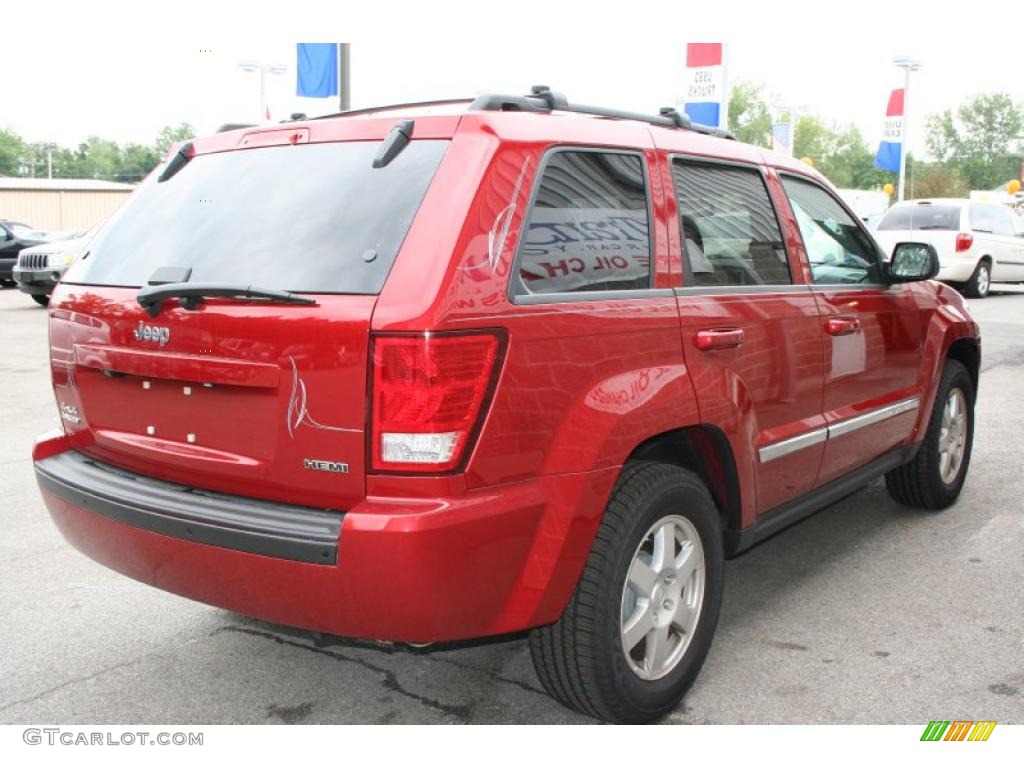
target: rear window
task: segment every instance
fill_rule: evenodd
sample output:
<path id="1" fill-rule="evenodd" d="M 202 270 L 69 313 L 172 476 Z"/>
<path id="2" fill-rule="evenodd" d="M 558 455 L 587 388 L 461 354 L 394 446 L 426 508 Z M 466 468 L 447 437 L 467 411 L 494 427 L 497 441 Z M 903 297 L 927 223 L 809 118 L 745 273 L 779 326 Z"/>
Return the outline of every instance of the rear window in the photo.
<path id="1" fill-rule="evenodd" d="M 911 205 L 891 208 L 880 221 L 876 230 L 946 230 L 955 231 L 960 229 L 961 208 L 957 206 L 925 205 Z"/>
<path id="2" fill-rule="evenodd" d="M 92 241 L 89 257 L 74 264 L 65 282 L 136 287 L 145 285 L 158 267 L 172 265 L 192 268 L 190 282 L 225 282 L 311 293 L 378 294 L 449 142 L 417 139 L 384 168 L 374 169 L 372 163 L 379 141 L 278 146 L 197 156 L 166 182 L 157 183 L 155 175 L 145 182 Z"/>

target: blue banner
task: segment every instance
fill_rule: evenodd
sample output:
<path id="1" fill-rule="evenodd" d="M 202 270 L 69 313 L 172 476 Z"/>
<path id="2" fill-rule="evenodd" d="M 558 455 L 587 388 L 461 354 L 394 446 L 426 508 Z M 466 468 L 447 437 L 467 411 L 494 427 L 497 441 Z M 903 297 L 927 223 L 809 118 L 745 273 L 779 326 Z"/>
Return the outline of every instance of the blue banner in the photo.
<path id="1" fill-rule="evenodd" d="M 305 97 L 329 97 L 339 95 L 338 43 L 298 43 L 297 48 L 297 95 Z"/>
<path id="2" fill-rule="evenodd" d="M 899 172 L 900 158 L 902 144 L 898 142 L 893 142 L 881 141 L 879 147 L 874 163 L 874 166 L 879 169 L 892 172 Z"/>
<path id="3" fill-rule="evenodd" d="M 689 116 L 692 122 L 707 126 L 718 127 L 720 118 L 720 104 L 717 102 L 690 102 L 685 104 L 684 109 L 685 113 Z"/>

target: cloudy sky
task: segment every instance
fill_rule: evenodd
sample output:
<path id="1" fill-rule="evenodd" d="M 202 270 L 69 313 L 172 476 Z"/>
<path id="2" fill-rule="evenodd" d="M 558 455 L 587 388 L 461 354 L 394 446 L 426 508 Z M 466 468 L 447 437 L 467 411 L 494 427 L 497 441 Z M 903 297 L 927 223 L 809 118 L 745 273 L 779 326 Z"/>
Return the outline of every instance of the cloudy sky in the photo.
<path id="1" fill-rule="evenodd" d="M 651 111 L 680 97 L 686 41 L 726 41 L 731 78 L 761 82 L 783 104 L 801 105 L 831 120 L 856 123 L 872 143 L 878 141 L 887 94 L 903 77 L 890 61 L 902 53 L 920 59 L 924 66 L 912 82 L 911 119 L 954 106 L 971 94 L 999 89 L 1024 102 L 1024 79 L 1018 55 L 1021 12 L 1005 0 L 985 0 L 953 11 L 944 4 L 903 1 L 783 3 L 620 1 L 616 3 L 519 0 L 507 3 L 377 0 L 356 2 L 192 3 L 48 2 L 44 0 L 5 8 L 0 56 L 0 123 L 30 139 L 72 145 L 93 134 L 121 141 L 150 142 L 161 126 L 187 120 L 206 133 L 224 122 L 256 120 L 259 100 L 257 77 L 239 70 L 239 60 L 255 59 L 287 65 L 287 74 L 268 78 L 269 105 L 276 120 L 295 110 L 317 115 L 332 110 L 334 101 L 295 98 L 295 42 L 351 40 L 353 47 L 353 106 L 471 95 L 486 91 L 525 92 L 531 84 L 546 83 L 579 102 Z M 923 150 L 922 134 L 911 127 L 913 146 Z"/>

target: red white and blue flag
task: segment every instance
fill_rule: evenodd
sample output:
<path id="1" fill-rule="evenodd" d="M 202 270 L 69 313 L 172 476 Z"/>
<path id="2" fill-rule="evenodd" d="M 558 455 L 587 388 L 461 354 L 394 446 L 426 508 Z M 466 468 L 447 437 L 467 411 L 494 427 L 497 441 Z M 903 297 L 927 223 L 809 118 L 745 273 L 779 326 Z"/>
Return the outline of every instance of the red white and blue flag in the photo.
<path id="1" fill-rule="evenodd" d="M 892 172 L 899 172 L 901 154 L 904 136 L 904 89 L 894 89 L 889 97 L 881 142 L 874 163 L 877 168 Z"/>
<path id="2" fill-rule="evenodd" d="M 686 79 L 685 84 L 684 111 L 694 123 L 724 128 L 727 121 L 727 113 L 726 76 L 723 55 L 724 44 L 720 43 L 688 43 L 686 53 Z"/>
<path id="3" fill-rule="evenodd" d="M 788 121 L 783 122 L 775 122 L 772 126 L 772 150 L 785 153 L 793 155 L 792 136 L 792 123 Z"/>

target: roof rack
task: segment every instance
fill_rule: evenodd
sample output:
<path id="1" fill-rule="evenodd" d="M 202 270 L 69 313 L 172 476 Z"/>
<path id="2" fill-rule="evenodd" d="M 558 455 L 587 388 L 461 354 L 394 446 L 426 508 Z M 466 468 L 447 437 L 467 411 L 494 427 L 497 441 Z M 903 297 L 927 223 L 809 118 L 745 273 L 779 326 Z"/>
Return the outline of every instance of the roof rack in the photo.
<path id="1" fill-rule="evenodd" d="M 245 123 L 225 123 L 216 129 L 216 133 L 226 132 L 246 128 L 257 127 L 257 124 Z"/>
<path id="2" fill-rule="evenodd" d="M 377 106 L 320 115 L 309 119 L 317 120 L 368 114 L 379 112 L 410 108 L 416 108 L 466 103 L 471 102 L 472 98 L 457 98 L 449 99 L 411 102 Z"/>
<path id="3" fill-rule="evenodd" d="M 545 86 L 533 86 L 529 95 L 523 96 L 492 94 L 485 94 L 478 97 L 470 104 L 469 109 L 481 111 L 514 111 L 546 113 L 556 111 L 638 121 L 670 128 L 675 128 L 723 138 L 735 140 L 735 136 L 728 131 L 710 126 L 694 123 L 684 114 L 671 107 L 663 107 L 658 115 L 653 115 L 586 105 L 570 104 L 564 95 Z"/>
<path id="4" fill-rule="evenodd" d="M 530 94 L 525 96 L 494 94 L 484 94 L 472 99 L 466 98 L 413 102 L 378 106 L 321 115 L 309 119 L 315 120 L 328 119 L 404 109 L 469 103 L 468 109 L 478 111 L 515 111 L 541 113 L 560 111 L 595 116 L 638 121 L 669 128 L 688 130 L 707 135 L 736 140 L 731 132 L 714 127 L 692 122 L 688 116 L 671 107 L 662 107 L 658 115 L 652 115 L 589 105 L 570 104 L 564 95 L 545 86 L 533 86 Z"/>

